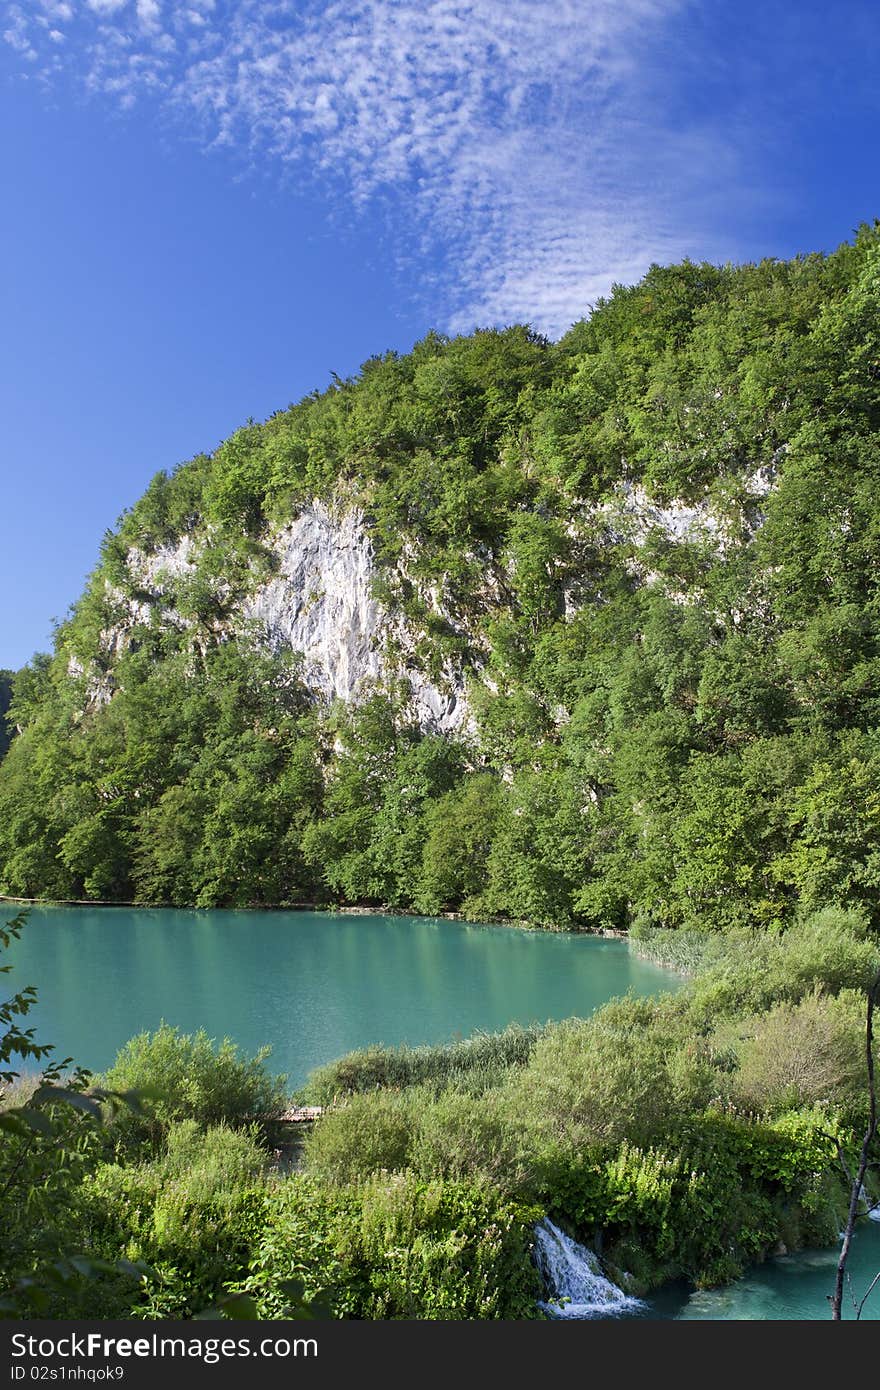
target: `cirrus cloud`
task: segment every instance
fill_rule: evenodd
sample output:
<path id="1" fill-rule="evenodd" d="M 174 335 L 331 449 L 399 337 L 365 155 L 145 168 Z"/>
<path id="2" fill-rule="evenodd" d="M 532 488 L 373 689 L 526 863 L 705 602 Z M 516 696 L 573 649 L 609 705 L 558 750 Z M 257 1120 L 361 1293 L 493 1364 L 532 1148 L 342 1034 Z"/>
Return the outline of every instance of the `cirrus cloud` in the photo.
<path id="1" fill-rule="evenodd" d="M 429 293 L 442 302 L 448 328 L 525 319 L 553 335 L 563 330 L 615 281 L 636 279 L 650 262 L 688 253 L 699 240 L 700 183 L 692 172 L 720 162 L 711 135 L 665 123 L 656 99 L 664 30 L 687 0 L 389 0 L 234 0 L 39 0 L 34 6 L 6 2 L 5 38 L 23 70 L 50 83 L 72 74 L 93 96 L 129 107 L 153 102 L 211 148 L 326 181 L 353 210 L 390 196 L 391 237 L 399 254 L 418 254 L 435 269 Z"/>

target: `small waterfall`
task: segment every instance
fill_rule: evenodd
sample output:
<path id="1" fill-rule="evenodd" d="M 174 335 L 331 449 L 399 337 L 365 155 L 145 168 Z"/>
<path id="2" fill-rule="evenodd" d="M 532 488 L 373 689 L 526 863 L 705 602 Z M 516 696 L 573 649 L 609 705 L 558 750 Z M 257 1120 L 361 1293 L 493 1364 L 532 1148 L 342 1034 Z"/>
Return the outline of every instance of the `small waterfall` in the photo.
<path id="1" fill-rule="evenodd" d="M 859 1197 L 865 1204 L 867 1208 L 866 1214 L 871 1221 L 880 1222 L 880 1201 L 876 1201 L 869 1196 L 863 1184 L 860 1188 Z"/>
<path id="2" fill-rule="evenodd" d="M 570 1319 L 613 1317 L 636 1311 L 644 1306 L 639 1300 L 627 1295 L 602 1274 L 598 1256 L 569 1237 L 547 1218 L 535 1227 L 535 1260 L 549 1294 L 548 1300 L 539 1305 L 554 1317 Z"/>

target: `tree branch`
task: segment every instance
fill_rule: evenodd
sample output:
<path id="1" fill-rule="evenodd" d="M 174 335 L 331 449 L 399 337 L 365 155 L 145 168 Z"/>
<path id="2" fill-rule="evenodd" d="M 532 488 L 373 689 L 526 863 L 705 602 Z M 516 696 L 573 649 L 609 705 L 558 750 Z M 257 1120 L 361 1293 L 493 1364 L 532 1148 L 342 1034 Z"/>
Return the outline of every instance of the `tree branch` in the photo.
<path id="1" fill-rule="evenodd" d="M 878 1125 L 873 1043 L 873 1018 L 875 1006 L 880 998 L 880 970 L 868 990 L 866 1021 L 866 1060 L 868 1080 L 869 1106 L 868 1122 L 861 1148 L 859 1164 L 855 1177 L 852 1181 L 848 1216 L 845 1228 L 838 1266 L 835 1289 L 831 1302 L 833 1320 L 841 1320 L 844 1284 L 849 1253 L 865 1176 L 870 1165 L 870 1149 L 877 1132 Z M 869 1294 L 877 1282 L 876 1277 L 857 1310 L 858 1318 Z"/>

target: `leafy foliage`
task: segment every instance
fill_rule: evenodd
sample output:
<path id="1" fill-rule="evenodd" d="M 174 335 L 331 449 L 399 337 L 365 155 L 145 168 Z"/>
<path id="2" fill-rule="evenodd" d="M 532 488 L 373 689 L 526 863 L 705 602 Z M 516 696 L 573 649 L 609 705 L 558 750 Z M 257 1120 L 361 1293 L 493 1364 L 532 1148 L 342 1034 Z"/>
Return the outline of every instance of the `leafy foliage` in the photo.
<path id="1" fill-rule="evenodd" d="M 275 1113 L 282 1093 L 257 1058 L 166 1028 L 131 1040 L 99 1088 L 51 1090 L 43 1077 L 8 1090 L 0 1113 L 6 1220 L 0 1310 L 67 1317 L 188 1317 L 521 1318 L 538 1316 L 539 1279 L 532 1258 L 533 1226 L 546 1213 L 588 1243 L 601 1240 L 606 1267 L 636 1290 L 682 1276 L 701 1286 L 726 1282 L 777 1247 L 833 1242 L 849 1196 L 845 1172 L 867 1111 L 862 1069 L 864 975 L 879 950 L 859 913 L 830 909 L 781 936 L 754 933 L 717 938 L 691 982 L 676 995 L 613 1000 L 591 1018 L 489 1035 L 434 1048 L 369 1049 L 320 1070 L 307 1092 L 326 1104 L 292 1168 L 268 1145 L 268 1128 L 253 1118 Z M 101 1121 L 112 1087 L 137 1086 L 142 1104 Z"/>
<path id="2" fill-rule="evenodd" d="M 537 1317 L 538 1277 L 530 1259 L 531 1229 L 538 1212 L 507 1200 L 491 1188 L 462 1181 L 423 1180 L 403 1172 L 342 1190 L 328 1190 L 305 1178 L 288 1184 L 281 1194 L 254 1257 L 248 1287 L 256 1294 L 262 1316 L 281 1316 L 289 1305 L 284 1285 L 292 1279 L 301 1280 L 309 1298 L 327 1301 L 336 1317 L 445 1320 Z"/>
<path id="3" fill-rule="evenodd" d="M 521 920 L 551 928 L 630 929 L 636 950 L 695 974 L 693 986 L 670 1001 L 618 1000 L 590 1019 L 430 1049 L 368 1049 L 320 1071 L 307 1096 L 331 1107 L 304 1148 L 305 1173 L 267 1175 L 252 1122 L 278 1110 L 282 1092 L 257 1059 L 167 1029 L 133 1040 L 99 1087 L 62 1066 L 4 1097 L 0 1183 L 10 1195 L 5 1307 L 160 1316 L 222 1309 L 280 1314 L 325 1301 L 335 1317 L 524 1317 L 535 1311 L 529 1223 L 546 1210 L 646 1287 L 672 1276 L 722 1282 L 777 1245 L 832 1239 L 840 1225 L 842 1156 L 865 1106 L 852 1065 L 858 1001 L 876 967 L 880 876 L 880 447 L 880 227 L 873 225 L 831 254 L 741 266 L 654 266 L 637 286 L 619 287 L 555 345 L 522 326 L 452 339 L 431 333 L 406 356 L 389 353 L 153 482 L 102 545 L 100 563 L 46 655 L 0 683 L 0 891 L 26 896 L 215 906 L 339 901 Z M 375 595 L 402 626 L 398 670 L 347 707 L 313 698 L 296 654 L 274 648 L 245 605 L 276 568 L 273 533 L 314 502 L 362 512 L 376 559 Z M 473 718 L 454 739 L 420 730 L 412 710 L 411 679 L 443 680 L 462 671 Z M 48 1061 L 22 1022 L 34 995 L 25 988 L 3 1007 L 0 1065 L 19 1088 L 10 1057 Z M 115 1092 L 133 1087 L 144 1101 L 102 1122 Z M 131 1259 L 155 1262 L 150 1285 L 132 1283 Z"/>
<path id="4" fill-rule="evenodd" d="M 441 1087 L 449 1086 L 474 1092 L 485 1089 L 510 1067 L 526 1063 L 543 1031 L 538 1025 L 527 1028 L 514 1024 L 499 1033 L 478 1033 L 465 1040 L 433 1046 L 387 1048 L 376 1046 L 353 1052 L 313 1071 L 303 1091 L 303 1097 L 309 1104 L 328 1105 L 353 1095 L 381 1088 L 395 1089 L 414 1085 Z"/>
<path id="5" fill-rule="evenodd" d="M 829 910 L 784 936 L 729 937 L 716 944 L 683 992 L 652 999 L 627 998 L 609 1003 L 589 1019 L 548 1025 L 523 1054 L 511 1050 L 506 1065 L 489 1073 L 481 1089 L 469 1089 L 455 1072 L 443 1070 L 444 1049 L 433 1049 L 433 1076 L 402 1069 L 406 1054 L 351 1055 L 320 1076 L 349 1079 L 349 1097 L 319 1120 L 303 1151 L 306 1175 L 323 1193 L 353 1194 L 361 1184 L 441 1179 L 489 1184 L 512 1201 L 533 1203 L 588 1243 L 601 1239 L 605 1261 L 641 1289 L 681 1276 L 703 1286 L 726 1282 L 783 1242 L 790 1247 L 834 1241 L 849 1196 L 844 1166 L 867 1110 L 862 1071 L 864 978 L 876 965 L 878 949 L 858 915 Z"/>

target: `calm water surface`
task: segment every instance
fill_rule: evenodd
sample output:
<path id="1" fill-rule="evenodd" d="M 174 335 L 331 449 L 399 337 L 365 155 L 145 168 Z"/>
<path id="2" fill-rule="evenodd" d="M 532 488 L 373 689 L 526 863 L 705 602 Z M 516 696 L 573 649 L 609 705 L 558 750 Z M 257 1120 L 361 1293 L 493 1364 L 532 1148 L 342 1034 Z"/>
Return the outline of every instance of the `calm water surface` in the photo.
<path id="1" fill-rule="evenodd" d="M 414 918 L 306 912 L 195 911 L 110 908 L 34 908 L 11 956 L 14 985 L 36 984 L 39 1001 L 31 1016 L 40 1038 L 94 1071 L 107 1067 L 128 1037 L 166 1021 L 188 1032 L 202 1027 L 214 1038 L 230 1037 L 248 1054 L 265 1044 L 272 1045 L 271 1067 L 299 1086 L 313 1068 L 365 1043 L 434 1043 L 508 1025 L 589 1014 L 609 998 L 631 989 L 642 996 L 680 987 L 680 977 L 631 957 L 624 941 Z"/>

